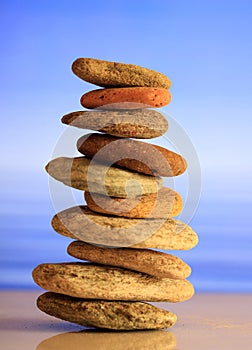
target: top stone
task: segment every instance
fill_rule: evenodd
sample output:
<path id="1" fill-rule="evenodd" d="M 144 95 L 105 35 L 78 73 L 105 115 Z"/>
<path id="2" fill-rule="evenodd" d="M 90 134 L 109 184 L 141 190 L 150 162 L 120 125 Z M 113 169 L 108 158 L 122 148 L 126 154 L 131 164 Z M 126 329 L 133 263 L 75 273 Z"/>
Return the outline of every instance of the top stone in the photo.
<path id="1" fill-rule="evenodd" d="M 86 81 L 102 87 L 150 87 L 165 88 L 167 89 L 171 87 L 171 81 L 163 74 L 150 69 L 131 64 L 120 63 L 101 60 L 90 58 L 78 58 L 73 62 L 72 67 L 73 72 L 80 78 Z"/>

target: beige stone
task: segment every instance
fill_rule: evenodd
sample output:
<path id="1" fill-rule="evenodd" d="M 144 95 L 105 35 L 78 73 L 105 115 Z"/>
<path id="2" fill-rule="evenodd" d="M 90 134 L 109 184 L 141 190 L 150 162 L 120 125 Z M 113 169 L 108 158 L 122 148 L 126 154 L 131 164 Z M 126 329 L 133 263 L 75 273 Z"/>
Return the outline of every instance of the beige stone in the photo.
<path id="1" fill-rule="evenodd" d="M 152 248 L 168 250 L 185 250 L 190 249 L 197 245 L 198 241 L 198 235 L 187 225 L 178 220 L 172 219 L 135 219 L 109 216 L 95 213 L 90 210 L 85 206 L 76 206 L 62 211 L 54 216 L 52 220 L 52 226 L 56 232 L 63 235 L 90 243 L 113 247 L 129 247 L 145 249 L 146 248 Z"/>
<path id="2" fill-rule="evenodd" d="M 52 316 L 71 322 L 85 326 L 109 329 L 114 330 L 129 330 L 152 329 L 159 329 L 171 327 L 176 323 L 176 315 L 168 311 L 161 309 L 149 304 L 141 302 L 106 301 L 104 300 L 87 300 L 78 298 L 74 298 L 64 295 L 48 292 L 38 296 L 37 305 L 40 310 Z"/>
<path id="3" fill-rule="evenodd" d="M 191 269 L 188 265 L 176 256 L 148 249 L 138 249 L 116 248 L 106 248 L 79 241 L 75 241 L 70 244 L 67 249 L 68 254 L 81 260 L 86 260 L 100 264 L 124 268 L 135 271 L 141 272 L 161 278 L 185 279 L 190 275 Z"/>
<path id="4" fill-rule="evenodd" d="M 92 161 L 85 157 L 70 158 L 68 157 L 59 157 L 49 162 L 46 167 L 48 174 L 57 180 L 62 182 L 66 185 L 77 189 L 89 191 L 102 194 L 106 194 L 110 196 L 123 198 L 130 197 L 134 197 L 149 193 L 155 193 L 162 185 L 162 179 L 159 177 L 155 177 L 131 172 L 131 171 L 120 169 L 115 167 L 111 167 Z"/>
<path id="5" fill-rule="evenodd" d="M 54 263 L 38 265 L 33 271 L 32 275 L 35 282 L 42 288 L 49 291 L 79 298 L 90 299 L 112 300 L 125 301 L 157 301 L 178 302 L 188 300 L 193 296 L 194 292 L 192 284 L 186 280 L 179 280 L 164 278 L 159 278 L 138 272 L 128 270 L 115 267 L 97 265 L 86 263 Z"/>

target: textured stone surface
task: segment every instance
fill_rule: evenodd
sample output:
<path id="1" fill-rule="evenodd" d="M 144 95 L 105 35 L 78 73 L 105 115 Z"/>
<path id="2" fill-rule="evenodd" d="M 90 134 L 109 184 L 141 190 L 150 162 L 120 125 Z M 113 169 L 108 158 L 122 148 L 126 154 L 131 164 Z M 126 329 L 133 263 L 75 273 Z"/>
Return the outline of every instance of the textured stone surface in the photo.
<path id="1" fill-rule="evenodd" d="M 56 232 L 65 236 L 78 239 L 89 243 L 100 244 L 106 246 L 144 248 L 154 248 L 168 250 L 185 250 L 193 248 L 198 242 L 197 234 L 187 225 L 178 220 L 170 219 L 136 219 L 108 216 L 95 213 L 91 211 L 85 206 L 76 206 L 62 211 L 54 216 L 52 220 L 52 226 Z"/>
<path id="2" fill-rule="evenodd" d="M 185 159 L 180 155 L 163 147 L 137 140 L 119 138 L 110 135 L 94 133 L 90 133 L 81 137 L 76 144 L 79 152 L 89 157 L 94 157 L 95 161 L 113 164 L 137 172 L 152 175 L 168 177 L 180 175 L 186 170 L 187 165 Z"/>
<path id="3" fill-rule="evenodd" d="M 71 322 L 90 327 L 104 328 L 114 330 L 127 330 L 150 329 L 159 329 L 171 327 L 176 321 L 176 315 L 168 311 L 161 309 L 149 304 L 141 302 L 106 301 L 102 300 L 92 300 L 92 301 L 76 298 L 54 293 L 48 292 L 41 295 L 37 300 L 37 305 L 40 310 L 52 316 Z"/>
<path id="4" fill-rule="evenodd" d="M 157 193 L 145 195 L 135 198 L 123 198 L 111 197 L 85 191 L 84 196 L 87 205 L 91 210 L 99 213 L 132 218 L 167 218 L 172 216 L 176 216 L 181 212 L 183 203 L 180 195 L 171 189 L 163 187 Z"/>
<path id="5" fill-rule="evenodd" d="M 80 128 L 94 130 L 106 133 L 114 136 L 123 137 L 141 138 L 145 139 L 154 138 L 162 135 L 167 131 L 168 127 L 167 121 L 163 115 L 155 110 L 147 109 L 140 109 L 139 110 L 103 111 L 99 110 L 93 111 L 76 111 L 63 116 L 61 120 L 62 123 Z"/>
<path id="6" fill-rule="evenodd" d="M 171 85 L 171 81 L 163 74 L 150 69 L 139 66 L 132 64 L 127 64 L 123 63 L 106 61 L 92 58 L 78 58 L 73 62 L 72 67 L 73 72 L 80 78 L 88 82 L 104 87 L 110 87 L 141 86 L 145 86 L 169 88 Z"/>
<path id="7" fill-rule="evenodd" d="M 162 107 L 168 104 L 171 100 L 171 96 L 170 92 L 166 89 L 162 88 L 140 87 L 127 87 L 125 88 L 116 88 L 100 89 L 92 90 L 82 95 L 80 101 L 82 106 L 89 109 L 99 108 L 104 109 L 110 110 L 119 109 L 139 109 L 151 107 L 157 108 Z"/>
<path id="8" fill-rule="evenodd" d="M 116 248 L 106 248 L 89 244 L 79 241 L 75 241 L 70 244 L 67 250 L 68 254 L 81 260 L 87 260 L 96 263 L 124 268 L 145 273 L 162 278 L 185 279 L 190 275 L 191 269 L 187 264 L 177 257 L 170 254 L 166 254 L 161 252 L 148 249 L 138 249 Z"/>
<path id="9" fill-rule="evenodd" d="M 67 185 L 77 189 L 84 190 L 97 193 L 106 194 L 110 196 L 126 198 L 127 196 L 134 197 L 141 195 L 141 194 L 154 193 L 158 191 L 162 184 L 162 179 L 158 177 L 149 176 L 132 172 L 114 167 L 108 167 L 105 165 L 94 162 L 85 157 L 70 158 L 66 157 L 59 157 L 49 162 L 46 167 L 47 173 L 57 180 L 62 182 Z"/>
<path id="10" fill-rule="evenodd" d="M 33 271 L 33 279 L 42 288 L 52 292 L 68 295 L 74 297 L 89 299 L 115 300 L 136 301 L 159 301 L 178 302 L 190 299 L 194 293 L 193 287 L 189 281 L 185 280 L 179 280 L 164 278 L 161 279 L 150 275 L 110 266 L 103 266 L 86 263 L 58 263 L 54 264 L 42 264 L 37 266 Z"/>

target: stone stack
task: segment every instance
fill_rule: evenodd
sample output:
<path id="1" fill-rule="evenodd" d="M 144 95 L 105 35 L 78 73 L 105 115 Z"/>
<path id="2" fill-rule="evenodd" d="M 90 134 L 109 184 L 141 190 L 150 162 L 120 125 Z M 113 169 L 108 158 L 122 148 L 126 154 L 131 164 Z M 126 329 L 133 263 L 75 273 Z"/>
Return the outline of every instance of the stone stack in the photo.
<path id="1" fill-rule="evenodd" d="M 72 322 L 87 326 L 120 330 L 147 329 L 158 329 L 170 327 L 176 322 L 176 315 L 147 303 L 160 301 L 179 302 L 192 298 L 194 291 L 193 286 L 186 279 L 191 273 L 190 267 L 178 257 L 155 250 L 184 250 L 193 248 L 198 242 L 197 234 L 187 225 L 173 218 L 182 211 L 182 200 L 179 194 L 170 188 L 162 187 L 162 177 L 178 176 L 186 170 L 186 162 L 182 156 L 168 149 L 135 139 L 149 139 L 163 135 L 168 129 L 167 121 L 155 108 L 164 106 L 170 102 L 171 96 L 169 90 L 171 83 L 167 77 L 160 73 L 134 65 L 111 62 L 87 58 L 79 58 L 72 65 L 73 72 L 82 79 L 102 87 L 84 94 L 81 98 L 81 103 L 86 110 L 71 113 L 64 116 L 61 122 L 76 127 L 100 132 L 85 135 L 78 140 L 77 147 L 82 156 L 74 158 L 61 157 L 53 160 L 46 166 L 46 170 L 52 177 L 68 186 L 84 191 L 86 204 L 69 208 L 55 215 L 52 220 L 52 226 L 57 233 L 77 240 L 68 245 L 68 253 L 82 262 L 41 264 L 33 270 L 34 281 L 43 288 L 49 291 L 38 298 L 37 304 L 40 309 L 50 315 Z"/>

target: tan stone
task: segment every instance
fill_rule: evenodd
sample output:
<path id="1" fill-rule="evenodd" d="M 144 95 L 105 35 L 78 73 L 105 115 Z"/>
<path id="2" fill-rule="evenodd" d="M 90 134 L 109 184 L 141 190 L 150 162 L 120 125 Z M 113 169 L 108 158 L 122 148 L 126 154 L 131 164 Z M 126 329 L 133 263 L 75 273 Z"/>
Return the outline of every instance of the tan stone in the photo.
<path id="1" fill-rule="evenodd" d="M 194 293 L 193 287 L 189 281 L 185 280 L 179 280 L 164 278 L 159 278 L 145 274 L 115 267 L 97 265 L 86 263 L 57 263 L 55 264 L 42 264 L 37 266 L 32 273 L 34 281 L 42 288 L 49 291 L 79 298 L 90 299 L 112 300 L 125 301 L 159 301 L 178 302 L 190 299 Z"/>
<path id="2" fill-rule="evenodd" d="M 85 157 L 70 158 L 66 157 L 59 157 L 49 162 L 46 167 L 47 173 L 57 180 L 62 182 L 66 185 L 77 189 L 89 191 L 102 194 L 106 194 L 110 196 L 123 198 L 130 197 L 135 197 L 144 194 L 157 192 L 162 184 L 162 179 L 158 177 L 149 176 L 132 172 L 114 167 L 108 167 L 105 165 L 92 161 Z"/>
<path id="3" fill-rule="evenodd" d="M 85 206 L 76 206 L 62 211 L 54 216 L 52 220 L 52 226 L 56 232 L 63 235 L 90 243 L 113 247 L 149 248 L 169 250 L 185 250 L 193 248 L 198 242 L 198 235 L 187 225 L 178 220 L 170 219 L 136 219 L 108 216 L 95 213 L 90 210 Z"/>
<path id="4" fill-rule="evenodd" d="M 87 260 L 96 263 L 105 265 L 114 266 L 145 273 L 151 275 L 161 278 L 186 279 L 190 275 L 191 269 L 187 264 L 177 257 L 170 254 L 166 254 L 161 252 L 148 249 L 138 249 L 116 248 L 106 248 L 89 244 L 81 241 L 75 241 L 70 244 L 67 250 L 68 254 L 81 260 Z"/>
<path id="5" fill-rule="evenodd" d="M 163 74 L 153 70 L 132 64 L 128 64 L 116 62 L 112 62 L 108 61 L 91 58 L 78 58 L 73 62 L 72 67 L 73 72 L 80 78 L 88 82 L 104 87 L 146 86 L 157 87 L 169 88 L 171 85 L 171 81 Z"/>
<path id="6" fill-rule="evenodd" d="M 161 309 L 149 304 L 141 302 L 110 301 L 100 300 L 87 300 L 78 298 L 74 298 L 64 295 L 48 292 L 38 296 L 37 305 L 40 310 L 52 316 L 71 322 L 85 326 L 109 329 L 114 330 L 129 330 L 152 329 L 159 329 L 171 327 L 176 321 L 176 315 L 168 311 Z"/>
<path id="7" fill-rule="evenodd" d="M 62 123 L 80 128 L 94 130 L 106 133 L 115 136 L 129 138 L 127 137 L 148 139 L 157 137 L 162 135 L 167 131 L 168 127 L 167 121 L 163 115 L 155 110 L 149 109 L 140 109 L 138 110 L 126 110 L 104 111 L 100 110 L 92 111 L 81 111 L 73 112 L 63 116 L 61 120 Z"/>

